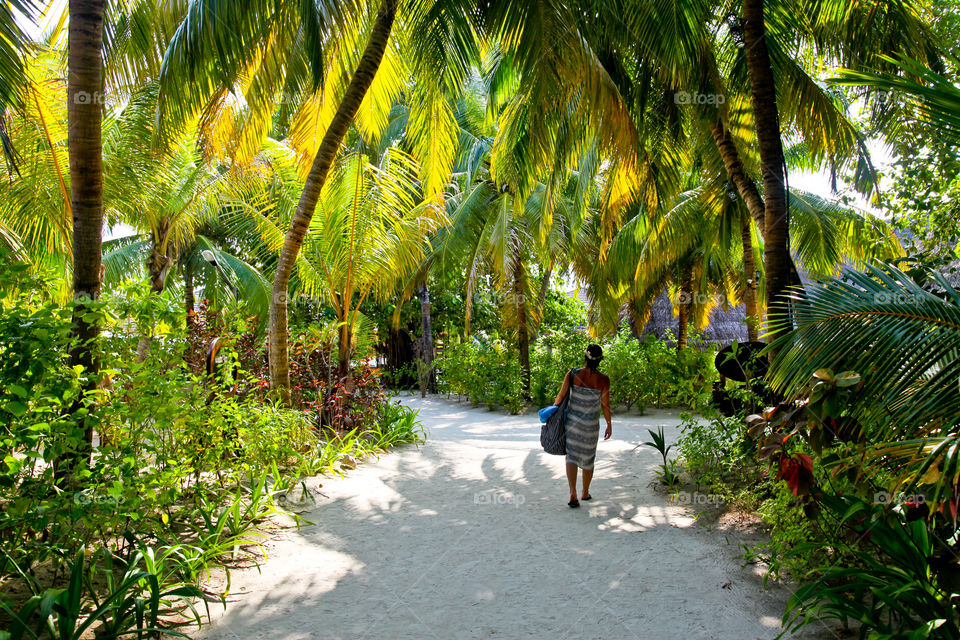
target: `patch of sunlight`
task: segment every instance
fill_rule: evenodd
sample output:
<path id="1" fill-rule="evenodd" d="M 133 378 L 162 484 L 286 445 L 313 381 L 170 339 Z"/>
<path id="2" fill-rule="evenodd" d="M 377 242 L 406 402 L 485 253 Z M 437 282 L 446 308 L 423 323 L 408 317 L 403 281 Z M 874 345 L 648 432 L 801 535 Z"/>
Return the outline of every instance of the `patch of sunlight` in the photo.
<path id="1" fill-rule="evenodd" d="M 678 528 L 689 528 L 695 524 L 696 518 L 690 515 L 681 509 L 671 508 L 666 509 L 654 506 L 636 506 L 629 504 L 623 504 L 619 514 L 607 519 L 597 526 L 599 530 L 632 533 L 642 532 L 659 526 L 666 525 Z M 606 515 L 601 508 L 591 510 L 591 514 Z"/>
<path id="2" fill-rule="evenodd" d="M 781 619 L 777 617 L 768 615 L 760 616 L 760 622 L 763 626 L 778 629 L 781 627 Z"/>

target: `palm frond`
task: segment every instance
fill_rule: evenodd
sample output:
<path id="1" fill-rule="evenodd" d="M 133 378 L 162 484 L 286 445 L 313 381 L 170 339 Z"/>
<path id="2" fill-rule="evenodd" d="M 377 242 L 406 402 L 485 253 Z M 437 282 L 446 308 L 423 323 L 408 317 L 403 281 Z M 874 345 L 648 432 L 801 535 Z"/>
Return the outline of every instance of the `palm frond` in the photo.
<path id="1" fill-rule="evenodd" d="M 938 273 L 930 273 L 935 290 L 924 289 L 900 269 L 890 265 L 868 266 L 865 272 L 845 271 L 839 278 L 830 278 L 793 296 L 793 315 L 797 328 L 774 343 L 781 349 L 771 369 L 770 381 L 774 388 L 790 396 L 801 394 L 817 370 L 827 368 L 836 371 L 856 371 L 863 378 L 849 411 L 863 423 L 868 433 L 881 435 L 874 440 L 888 441 L 919 435 L 941 435 L 955 430 L 960 409 L 960 394 L 956 393 L 960 372 L 960 294 Z M 784 318 L 776 318 L 775 323 L 782 330 Z"/>

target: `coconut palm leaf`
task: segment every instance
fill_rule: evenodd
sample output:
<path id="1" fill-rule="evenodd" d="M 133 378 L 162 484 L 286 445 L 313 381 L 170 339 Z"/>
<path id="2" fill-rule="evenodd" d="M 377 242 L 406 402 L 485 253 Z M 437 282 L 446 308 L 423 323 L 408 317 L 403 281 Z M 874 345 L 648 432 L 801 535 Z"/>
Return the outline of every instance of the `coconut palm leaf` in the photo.
<path id="1" fill-rule="evenodd" d="M 881 59 L 897 67 L 901 71 L 882 73 L 853 70 L 844 70 L 833 80 L 836 84 L 861 86 L 876 90 L 891 92 L 912 98 L 921 114 L 941 126 L 940 135 L 960 145 L 960 90 L 949 77 L 930 69 L 913 58 L 903 55 L 898 56 L 881 56 Z M 959 62 L 953 59 L 954 65 Z"/>
<path id="2" fill-rule="evenodd" d="M 903 255 L 903 248 L 892 227 L 883 220 L 867 212 L 806 192 L 790 189 L 791 216 L 790 223 L 792 252 L 799 267 L 806 271 L 811 277 L 818 278 L 837 274 L 842 266 L 857 268 L 870 261 L 891 261 Z"/>
<path id="3" fill-rule="evenodd" d="M 939 273 L 928 274 L 935 289 L 924 289 L 903 271 L 891 265 L 868 266 L 864 272 L 845 271 L 840 277 L 830 278 L 793 297 L 796 329 L 775 342 L 781 349 L 769 373 L 772 387 L 789 396 L 801 394 L 815 372 L 826 367 L 834 371 L 855 371 L 863 377 L 850 409 L 851 414 L 862 422 L 870 439 L 876 442 L 955 432 L 960 406 L 957 384 L 960 379 L 960 296 Z"/>
<path id="4" fill-rule="evenodd" d="M 197 235 L 193 251 L 202 255 L 207 269 L 216 270 L 218 274 L 206 278 L 206 282 L 212 282 L 221 290 L 218 297 L 228 293 L 232 296 L 235 292 L 237 302 L 244 311 L 245 315 L 257 317 L 264 321 L 268 317 L 272 285 L 257 268 L 228 251 L 223 250 L 217 243 L 202 235 Z M 216 263 L 216 268 L 208 262 L 208 254 Z M 209 289 L 204 296 L 211 298 Z"/>
<path id="5" fill-rule="evenodd" d="M 103 242 L 104 252 L 102 260 L 105 267 L 104 284 L 110 286 L 118 284 L 124 280 L 132 277 L 139 279 L 144 274 L 144 264 L 150 248 L 150 240 L 141 235 L 135 235 Z"/>
<path id="6" fill-rule="evenodd" d="M 21 26 L 21 21 L 33 21 L 38 13 L 38 5 L 31 0 L 13 0 L 0 4 L 0 145 L 11 168 L 16 169 L 16 154 L 13 144 L 7 134 L 4 121 L 8 109 L 16 107 L 21 101 L 20 90 L 25 81 L 23 56 L 31 47 L 31 42 Z"/>

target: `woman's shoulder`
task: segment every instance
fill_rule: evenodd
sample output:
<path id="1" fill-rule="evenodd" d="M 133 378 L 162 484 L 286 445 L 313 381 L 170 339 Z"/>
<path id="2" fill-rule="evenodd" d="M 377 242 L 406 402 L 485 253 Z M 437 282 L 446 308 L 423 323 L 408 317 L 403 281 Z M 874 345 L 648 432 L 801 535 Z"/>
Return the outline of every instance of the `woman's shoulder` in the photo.
<path id="1" fill-rule="evenodd" d="M 601 384 L 605 386 L 609 386 L 610 382 L 610 380 L 608 376 L 602 373 L 598 372 L 600 378 Z"/>

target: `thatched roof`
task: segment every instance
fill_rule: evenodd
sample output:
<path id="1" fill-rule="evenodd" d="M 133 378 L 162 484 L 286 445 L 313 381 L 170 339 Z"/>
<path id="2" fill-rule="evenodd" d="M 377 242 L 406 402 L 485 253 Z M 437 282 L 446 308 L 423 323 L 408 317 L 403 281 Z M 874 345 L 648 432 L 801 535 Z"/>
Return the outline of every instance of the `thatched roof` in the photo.
<path id="1" fill-rule="evenodd" d="M 711 310 L 709 317 L 709 323 L 703 335 L 705 342 L 727 344 L 734 340 L 747 341 L 747 331 L 745 321 L 746 315 L 743 305 L 726 310 L 719 306 Z M 677 335 L 679 323 L 668 293 L 665 289 L 653 302 L 650 309 L 650 315 L 641 336 L 653 335 L 660 339 L 664 338 L 668 329 L 672 332 L 674 339 Z"/>

